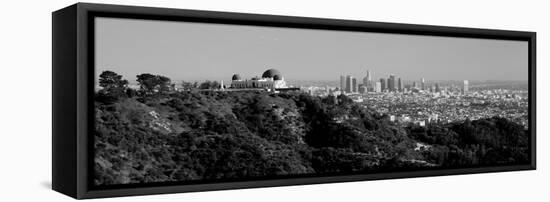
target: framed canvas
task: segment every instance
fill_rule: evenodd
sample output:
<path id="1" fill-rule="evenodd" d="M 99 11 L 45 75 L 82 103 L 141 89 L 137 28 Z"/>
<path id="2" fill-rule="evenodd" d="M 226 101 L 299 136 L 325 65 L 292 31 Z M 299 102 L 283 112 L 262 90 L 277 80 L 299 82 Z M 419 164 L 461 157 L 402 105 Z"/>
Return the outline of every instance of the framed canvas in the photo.
<path id="1" fill-rule="evenodd" d="M 536 34 L 532 32 L 434 26 L 265 15 L 80 3 L 53 12 L 53 161 L 52 188 L 77 199 L 292 185 L 525 170 L 536 169 L 535 129 L 536 117 Z"/>

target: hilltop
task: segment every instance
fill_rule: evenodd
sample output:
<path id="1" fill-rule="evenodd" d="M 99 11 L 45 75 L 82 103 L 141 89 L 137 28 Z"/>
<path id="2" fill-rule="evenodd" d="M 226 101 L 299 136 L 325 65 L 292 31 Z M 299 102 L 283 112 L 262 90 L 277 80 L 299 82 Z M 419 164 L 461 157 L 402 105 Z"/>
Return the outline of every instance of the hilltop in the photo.
<path id="1" fill-rule="evenodd" d="M 528 162 L 528 136 L 523 127 L 502 118 L 494 118 L 441 125 L 399 127 L 390 121 L 387 116 L 378 114 L 353 102 L 345 96 L 319 98 L 301 93 L 292 93 L 196 91 L 150 94 L 130 94 L 114 98 L 96 95 L 94 144 L 95 152 L 95 185 L 178 181 L 228 179 L 236 179 L 308 174 L 336 174 L 360 172 L 380 172 L 394 170 L 406 170 L 495 165 L 519 164 Z"/>

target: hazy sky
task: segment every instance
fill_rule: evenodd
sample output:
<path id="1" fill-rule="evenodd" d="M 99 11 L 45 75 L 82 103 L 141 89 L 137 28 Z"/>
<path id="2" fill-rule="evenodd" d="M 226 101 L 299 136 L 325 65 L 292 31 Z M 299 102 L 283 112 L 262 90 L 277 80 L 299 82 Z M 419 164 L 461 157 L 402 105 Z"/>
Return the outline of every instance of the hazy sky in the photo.
<path id="1" fill-rule="evenodd" d="M 234 73 L 238 73 L 244 78 L 260 76 L 264 70 L 271 68 L 279 69 L 286 80 L 339 80 L 340 75 L 351 75 L 362 79 L 369 69 L 376 79 L 394 74 L 406 80 L 417 80 L 423 77 L 427 80 L 527 80 L 528 66 L 528 42 L 408 35 L 339 31 L 215 24 L 107 18 L 96 18 L 96 77 L 102 70 L 111 70 L 121 74 L 131 82 L 135 82 L 135 75 L 142 73 L 149 73 L 165 75 L 173 80 L 229 80 Z"/>

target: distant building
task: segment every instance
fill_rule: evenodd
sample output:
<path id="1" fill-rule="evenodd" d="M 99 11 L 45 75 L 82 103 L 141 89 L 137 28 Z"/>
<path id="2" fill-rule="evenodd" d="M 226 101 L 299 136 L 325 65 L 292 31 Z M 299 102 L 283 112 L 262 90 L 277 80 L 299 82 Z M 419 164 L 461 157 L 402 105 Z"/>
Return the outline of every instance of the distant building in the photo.
<path id="1" fill-rule="evenodd" d="M 274 69 L 269 69 L 263 73 L 261 78 L 257 77 L 252 78 L 249 80 L 243 80 L 238 73 L 232 76 L 232 81 L 230 87 L 235 89 L 256 88 L 272 89 L 281 88 L 287 88 L 286 81 L 285 83 L 284 78 L 278 70 Z"/>
<path id="2" fill-rule="evenodd" d="M 440 121 L 439 120 L 439 118 L 437 114 L 433 114 L 429 116 L 428 117 L 428 123 L 432 123 Z"/>
<path id="3" fill-rule="evenodd" d="M 441 91 L 440 87 L 438 83 L 436 83 L 435 86 L 435 92 L 440 93 L 438 92 L 442 92 Z"/>
<path id="4" fill-rule="evenodd" d="M 382 91 L 386 90 L 387 86 L 386 83 L 386 79 L 382 78 L 380 78 L 381 87 L 381 91 Z"/>
<path id="5" fill-rule="evenodd" d="M 382 92 L 381 83 L 382 82 L 376 82 L 375 84 L 374 91 L 378 93 Z"/>
<path id="6" fill-rule="evenodd" d="M 367 74 L 366 75 L 363 79 L 363 85 L 366 85 L 364 86 L 368 85 L 368 84 L 370 80 L 370 73 L 367 69 Z"/>
<path id="7" fill-rule="evenodd" d="M 469 90 L 469 82 L 468 80 L 464 80 L 463 83 L 462 94 L 467 94 Z"/>
<path id="8" fill-rule="evenodd" d="M 357 93 L 358 91 L 357 79 L 356 78 L 352 78 L 352 91 L 353 93 Z"/>
<path id="9" fill-rule="evenodd" d="M 420 126 L 424 127 L 426 124 L 425 120 L 420 121 L 418 122 L 419 126 Z"/>
<path id="10" fill-rule="evenodd" d="M 352 80 L 353 76 L 352 78 L 349 74 L 347 77 L 346 75 L 346 81 L 345 92 L 347 93 L 351 93 L 352 91 Z"/>
<path id="11" fill-rule="evenodd" d="M 400 92 L 404 90 L 403 86 L 403 82 L 402 82 L 401 78 L 398 78 L 398 91 L 400 91 Z"/>
<path id="12" fill-rule="evenodd" d="M 396 76 L 392 74 L 392 75 L 389 76 L 388 83 L 388 87 L 390 91 L 396 91 L 397 87 L 397 82 L 395 77 Z"/>
<path id="13" fill-rule="evenodd" d="M 343 92 L 345 91 L 346 84 L 346 80 L 345 76 L 341 75 L 340 78 L 340 91 Z"/>
<path id="14" fill-rule="evenodd" d="M 363 84 L 367 89 L 371 89 L 373 88 L 372 85 L 372 75 L 370 71 L 371 70 L 367 70 L 367 74 L 366 75 L 363 79 Z"/>

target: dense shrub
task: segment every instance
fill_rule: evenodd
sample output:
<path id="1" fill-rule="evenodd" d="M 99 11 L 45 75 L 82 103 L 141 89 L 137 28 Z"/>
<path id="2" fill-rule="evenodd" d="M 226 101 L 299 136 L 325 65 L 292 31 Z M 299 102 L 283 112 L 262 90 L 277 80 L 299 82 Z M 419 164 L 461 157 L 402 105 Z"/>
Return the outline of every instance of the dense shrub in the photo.
<path id="1" fill-rule="evenodd" d="M 522 127 L 501 118 L 495 118 L 442 125 L 430 125 L 426 127 L 400 127 L 389 121 L 387 117 L 374 113 L 368 109 L 356 104 L 346 96 L 320 98 L 300 93 L 235 92 L 190 90 L 182 92 L 162 93 L 151 93 L 154 86 L 146 92 L 127 91 L 125 95 L 116 96 L 100 92 L 96 93 L 94 146 L 95 150 L 94 181 L 98 185 L 176 181 L 236 179 L 304 174 L 317 174 L 363 172 L 378 172 L 396 169 L 414 169 L 437 166 L 444 167 L 457 167 L 522 163 L 528 160 L 528 137 Z M 430 148 L 418 150 L 416 143 L 426 144 Z"/>

